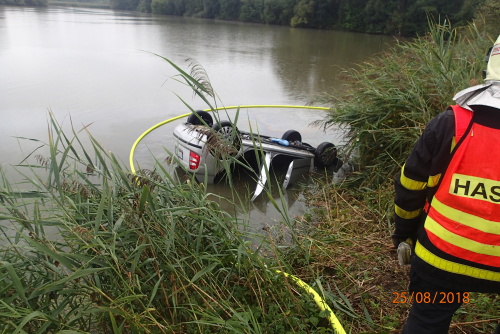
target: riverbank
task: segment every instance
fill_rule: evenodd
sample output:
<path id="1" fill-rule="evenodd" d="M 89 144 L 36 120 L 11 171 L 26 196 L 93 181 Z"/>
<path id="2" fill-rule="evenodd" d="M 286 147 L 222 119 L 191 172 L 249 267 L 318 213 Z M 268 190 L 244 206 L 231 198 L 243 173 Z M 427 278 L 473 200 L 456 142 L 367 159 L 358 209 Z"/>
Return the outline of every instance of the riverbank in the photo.
<path id="1" fill-rule="evenodd" d="M 20 174 L 27 177 L 23 184 L 13 184 L 4 174 L 0 181 L 0 220 L 10 222 L 0 225 L 0 287 L 0 332 L 20 330 L 31 333 L 61 332 L 87 333 L 99 328 L 100 333 L 162 333 L 181 332 L 204 333 L 285 333 L 334 332 L 333 315 L 298 284 L 298 279 L 282 273 L 295 274 L 295 269 L 290 264 L 290 254 L 304 246 L 301 231 L 309 230 L 307 224 L 288 216 L 286 204 L 274 203 L 281 212 L 283 220 L 278 226 L 258 231 L 251 228 L 244 216 L 235 217 L 221 208 L 215 194 L 211 194 L 191 176 L 179 183 L 160 161 L 153 170 L 139 170 L 133 175 L 93 137 L 89 137 L 91 149 L 81 143 L 86 142 L 78 128 L 65 132 L 51 114 L 47 144 L 34 139 L 42 148 L 29 156 L 18 166 Z M 324 291 L 332 299 L 329 289 Z"/>

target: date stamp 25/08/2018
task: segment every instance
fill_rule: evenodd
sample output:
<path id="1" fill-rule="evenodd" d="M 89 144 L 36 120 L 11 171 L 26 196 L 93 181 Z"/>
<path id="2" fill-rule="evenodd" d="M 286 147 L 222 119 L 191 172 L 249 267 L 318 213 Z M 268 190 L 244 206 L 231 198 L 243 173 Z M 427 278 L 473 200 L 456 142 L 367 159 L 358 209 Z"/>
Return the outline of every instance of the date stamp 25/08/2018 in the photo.
<path id="1" fill-rule="evenodd" d="M 470 293 L 466 292 L 409 292 L 404 291 L 400 292 L 393 292 L 394 298 L 391 303 L 398 303 L 402 304 L 407 303 L 425 303 L 429 304 L 434 303 L 438 303 L 442 304 L 447 303 L 470 303 Z"/>

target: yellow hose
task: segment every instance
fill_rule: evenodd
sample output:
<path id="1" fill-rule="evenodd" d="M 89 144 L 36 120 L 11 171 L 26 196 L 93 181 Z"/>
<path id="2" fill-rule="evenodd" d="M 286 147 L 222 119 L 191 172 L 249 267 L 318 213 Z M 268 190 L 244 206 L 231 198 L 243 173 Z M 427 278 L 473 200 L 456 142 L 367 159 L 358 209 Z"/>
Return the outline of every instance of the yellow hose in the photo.
<path id="1" fill-rule="evenodd" d="M 131 172 L 134 174 L 136 173 L 134 165 L 134 158 L 135 150 L 138 145 L 143 138 L 148 134 L 159 127 L 166 124 L 179 119 L 189 116 L 192 113 L 187 113 L 182 115 L 181 115 L 168 119 L 157 124 L 147 130 L 139 136 L 132 146 L 129 156 L 129 163 Z M 325 107 L 301 106 L 289 105 L 244 105 L 240 106 L 236 106 L 222 107 L 213 109 L 206 109 L 203 111 L 211 112 L 209 111 L 225 110 L 241 108 L 285 108 L 308 109 L 325 110 L 329 110 L 329 108 Z"/>
<path id="2" fill-rule="evenodd" d="M 275 271 L 278 273 L 280 273 L 291 279 L 295 284 L 301 288 L 307 293 L 312 296 L 315 302 L 319 308 L 323 311 L 328 311 L 329 313 L 328 319 L 335 333 L 340 334 L 347 334 L 337 318 L 334 313 L 325 301 L 321 297 L 318 293 L 303 281 L 297 277 L 287 273 L 277 270 Z"/>

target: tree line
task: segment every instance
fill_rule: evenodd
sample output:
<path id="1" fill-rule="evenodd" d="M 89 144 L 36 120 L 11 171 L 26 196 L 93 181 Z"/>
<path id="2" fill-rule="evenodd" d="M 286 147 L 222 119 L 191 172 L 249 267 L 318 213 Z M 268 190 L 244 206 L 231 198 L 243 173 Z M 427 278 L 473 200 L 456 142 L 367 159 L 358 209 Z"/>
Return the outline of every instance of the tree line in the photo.
<path id="1" fill-rule="evenodd" d="M 435 18 L 448 19 L 455 24 L 463 24 L 472 20 L 477 9 L 486 0 L 311 0 L 110 0 L 113 9 L 135 10 L 159 14 L 239 21 L 290 26 L 295 27 L 344 30 L 358 32 L 412 36 L 423 33 L 427 26 L 427 17 L 431 16 Z"/>
<path id="2" fill-rule="evenodd" d="M 0 0 L 0 5 L 20 6 L 47 6 L 48 2 L 47 0 Z"/>
<path id="3" fill-rule="evenodd" d="M 498 12 L 498 0 L 67 0 L 82 3 L 109 2 L 111 8 L 115 9 L 147 12 L 157 14 L 193 17 L 248 22 L 306 28 L 343 30 L 348 31 L 392 35 L 413 36 L 423 34 L 428 26 L 428 16 L 438 20 L 447 19 L 455 25 L 462 25 L 479 16 L 486 17 Z M 49 0 L 0 0 L 0 5 L 46 6 Z"/>

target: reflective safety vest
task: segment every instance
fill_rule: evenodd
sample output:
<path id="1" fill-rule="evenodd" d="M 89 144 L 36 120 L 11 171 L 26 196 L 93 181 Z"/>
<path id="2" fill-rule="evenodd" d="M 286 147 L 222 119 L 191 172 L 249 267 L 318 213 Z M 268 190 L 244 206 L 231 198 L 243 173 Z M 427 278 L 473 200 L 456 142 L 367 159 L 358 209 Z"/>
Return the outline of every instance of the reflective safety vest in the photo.
<path id="1" fill-rule="evenodd" d="M 500 129 L 495 129 L 471 121 L 473 112 L 457 106 L 452 106 L 455 115 L 456 125 L 455 141 L 457 145 L 439 186 L 430 204 L 424 224 L 425 238 L 416 242 L 415 255 L 428 264 L 449 273 L 463 275 L 473 278 L 496 282 L 500 282 L 500 155 L 497 150 L 500 146 Z"/>

